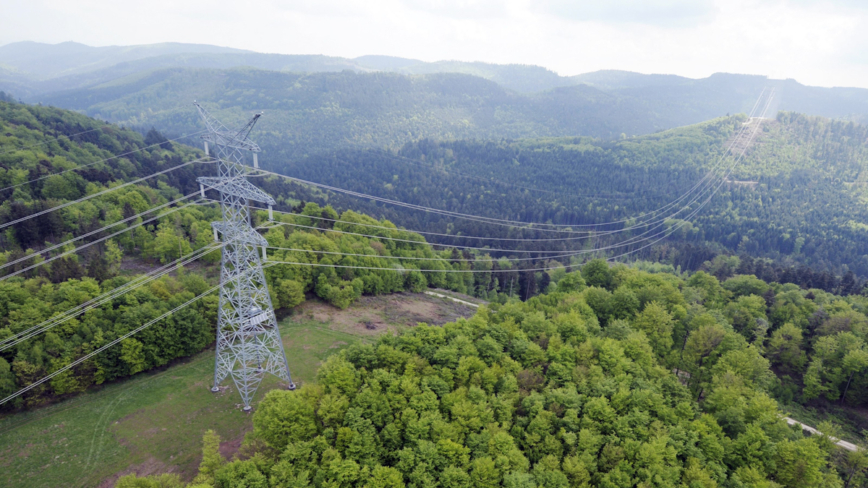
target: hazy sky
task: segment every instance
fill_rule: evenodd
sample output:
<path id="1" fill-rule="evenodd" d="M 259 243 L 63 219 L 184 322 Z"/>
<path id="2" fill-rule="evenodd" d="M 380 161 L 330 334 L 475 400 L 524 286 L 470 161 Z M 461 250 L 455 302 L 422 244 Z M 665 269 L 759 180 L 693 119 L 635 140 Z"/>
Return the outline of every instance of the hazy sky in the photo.
<path id="1" fill-rule="evenodd" d="M 649 73 L 669 73 L 701 78 L 715 72 L 761 74 L 776 78 L 793 78 L 810 85 L 868 87 L 868 0 L 504 0 L 368 0 L 353 2 L 334 0 L 258 0 L 251 2 L 215 0 L 150 0 L 133 2 L 113 0 L 0 0 L 0 44 L 25 40 L 54 43 L 72 40 L 95 46 L 155 43 L 169 41 L 214 44 L 258 51 L 291 54 L 322 54 L 351 57 L 367 54 L 384 54 L 432 61 L 447 59 L 542 65 L 566 76 L 602 69 L 621 69 Z"/>

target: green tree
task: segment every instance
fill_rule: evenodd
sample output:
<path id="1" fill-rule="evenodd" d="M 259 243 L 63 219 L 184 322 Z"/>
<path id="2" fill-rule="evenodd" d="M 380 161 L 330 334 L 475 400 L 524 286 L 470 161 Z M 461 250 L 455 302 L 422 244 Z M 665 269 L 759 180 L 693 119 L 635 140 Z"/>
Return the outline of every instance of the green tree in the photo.
<path id="1" fill-rule="evenodd" d="M 128 369 L 128 373 L 126 374 L 132 375 L 145 370 L 147 366 L 146 360 L 143 351 L 143 344 L 136 339 L 128 338 L 121 341 L 121 359 L 126 365 Z"/>
<path id="2" fill-rule="evenodd" d="M 0 396 L 4 398 L 16 391 L 15 376 L 12 371 L 10 364 L 0 356 Z"/>
<path id="3" fill-rule="evenodd" d="M 823 474 L 821 470 L 826 465 L 825 454 L 813 439 L 807 438 L 794 441 L 784 441 L 777 444 L 775 457 L 776 469 L 774 475 L 775 481 L 787 488 L 810 488 L 823 486 Z"/>
<path id="4" fill-rule="evenodd" d="M 609 301 L 609 311 L 612 318 L 619 319 L 631 319 L 639 308 L 640 304 L 639 300 L 632 291 L 624 287 L 619 287 L 612 295 Z"/>
<path id="5" fill-rule="evenodd" d="M 603 288 L 611 291 L 613 283 L 613 276 L 608 264 L 604 259 L 595 259 L 585 264 L 581 269 L 581 274 L 588 286 Z"/>
<path id="6" fill-rule="evenodd" d="M 722 284 L 723 288 L 733 293 L 736 297 L 753 295 L 762 296 L 769 291 L 770 288 L 768 284 L 753 275 L 738 275 L 728 279 Z"/>
<path id="7" fill-rule="evenodd" d="M 214 475 L 215 481 L 215 488 L 269 488 L 268 480 L 266 475 L 260 471 L 254 460 L 244 460 L 240 461 L 234 461 L 224 465 L 216 471 Z"/>
<path id="8" fill-rule="evenodd" d="M 632 324 L 634 328 L 643 332 L 648 336 L 651 345 L 658 357 L 663 357 L 671 350 L 673 343 L 672 335 L 673 323 L 671 314 L 662 306 L 656 302 L 652 302 L 645 307 L 636 317 Z"/>
<path id="9" fill-rule="evenodd" d="M 293 308 L 304 302 L 305 298 L 304 291 L 304 286 L 296 280 L 286 279 L 282 279 L 277 282 L 275 289 L 277 296 L 277 300 L 281 308 Z"/>
<path id="10" fill-rule="evenodd" d="M 868 453 L 864 450 L 860 450 L 854 451 L 847 451 L 844 455 L 841 464 L 844 470 L 845 477 L 844 488 L 848 488 L 851 486 L 864 486 L 866 481 L 865 473 L 868 468 Z"/>
<path id="11" fill-rule="evenodd" d="M 844 387 L 844 390 L 841 396 L 842 403 L 846 397 L 854 376 L 858 374 L 864 374 L 868 369 L 868 351 L 861 349 L 853 349 L 847 353 L 842 362 L 843 373 L 847 376 L 847 381 Z"/>
<path id="12" fill-rule="evenodd" d="M 803 339 L 801 330 L 791 323 L 786 323 L 772 334 L 768 347 L 768 354 L 775 364 L 779 364 L 791 372 L 798 372 L 803 368 L 806 358 L 802 346 Z"/>
<path id="13" fill-rule="evenodd" d="M 174 474 L 165 474 L 138 478 L 136 474 L 131 474 L 119 478 L 115 486 L 117 488 L 184 488 L 184 484 L 178 475 Z"/>
<path id="14" fill-rule="evenodd" d="M 556 288 L 557 292 L 567 293 L 572 292 L 580 292 L 586 288 L 586 283 L 579 270 L 577 270 L 566 274 L 564 277 L 557 281 L 557 286 Z"/>
<path id="15" fill-rule="evenodd" d="M 199 467 L 199 472 L 197 476 L 194 480 L 194 483 L 203 484 L 213 484 L 215 481 L 215 473 L 227 462 L 219 452 L 220 442 L 220 438 L 217 433 L 209 429 L 203 436 L 202 460 Z"/>
<path id="16" fill-rule="evenodd" d="M 113 276 L 118 274 L 123 257 L 123 253 L 119 246 L 112 240 L 108 240 L 106 243 L 105 257 L 108 268 L 109 274 Z"/>

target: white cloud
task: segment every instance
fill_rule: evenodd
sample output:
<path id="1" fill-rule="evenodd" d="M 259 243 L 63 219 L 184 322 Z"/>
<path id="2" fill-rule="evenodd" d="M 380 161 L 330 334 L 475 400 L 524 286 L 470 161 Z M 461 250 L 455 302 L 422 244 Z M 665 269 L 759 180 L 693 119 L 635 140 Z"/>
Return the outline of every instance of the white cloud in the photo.
<path id="1" fill-rule="evenodd" d="M 543 65 L 566 76 L 606 68 L 702 77 L 718 71 L 761 74 L 824 86 L 868 86 L 868 35 L 862 27 L 868 19 L 868 3 L 856 0 L 829 1 L 815 0 L 502 0 L 371 0 L 357 3 L 334 0 L 265 0 L 247 4 L 220 0 L 151 0 L 147 2 L 32 0 L 0 0 L 0 44 L 24 40 L 47 42 L 77 41 L 92 45 L 142 44 L 171 41 L 201 43 L 288 54 L 311 53 L 351 57 L 367 54 L 384 54 L 432 61 L 446 59 Z"/>
<path id="2" fill-rule="evenodd" d="M 617 24 L 630 23 L 654 25 L 665 27 L 684 27 L 712 21 L 717 10 L 713 0 L 611 0 L 596 2 L 578 2 L 570 0 L 540 0 L 532 3 L 532 8 L 556 17 L 582 22 L 597 21 Z"/>

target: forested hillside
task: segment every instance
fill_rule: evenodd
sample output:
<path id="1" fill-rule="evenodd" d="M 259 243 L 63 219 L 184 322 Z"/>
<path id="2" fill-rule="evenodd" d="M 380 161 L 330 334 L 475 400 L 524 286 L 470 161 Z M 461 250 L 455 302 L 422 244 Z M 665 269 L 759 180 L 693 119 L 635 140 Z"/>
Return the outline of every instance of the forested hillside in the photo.
<path id="1" fill-rule="evenodd" d="M 534 253 L 494 252 L 465 234 L 534 237 L 540 230 L 444 218 L 410 220 L 413 229 L 428 228 L 464 239 L 474 249 L 429 245 L 422 234 L 398 228 L 391 218 L 407 215 L 260 172 L 254 181 L 278 200 L 274 222 L 256 210 L 252 221 L 269 243 L 266 274 L 274 304 L 281 315 L 313 295 L 341 309 L 360 297 L 435 286 L 487 298 L 491 303 L 472 318 L 440 327 L 422 326 L 344 350 L 321 366 L 317 381 L 294 392 L 272 391 L 258 407 L 243 459 L 227 463 L 218 452 L 219 440 L 208 436 L 197 486 L 470 486 L 836 487 L 864 483 L 865 456 L 840 452 L 828 436 L 808 437 L 786 424 L 776 401 L 815 407 L 835 403 L 858 409 L 868 404 L 868 302 L 852 273 L 840 279 L 780 265 L 787 262 L 834 267 L 861 252 L 864 141 L 868 134 L 862 126 L 786 113 L 760 126 L 764 132 L 706 212 L 673 241 L 649 249 L 648 254 L 670 262 L 676 245 L 727 249 L 775 258 L 778 263 L 712 254 L 695 265 L 706 270 L 690 274 L 664 264 L 641 261 L 610 267 L 589 244 L 513 241 L 509 246 Z M 143 135 L 63 110 L 0 101 L 0 191 L 5 196 L 0 211 L 0 397 L 12 393 L 214 287 L 219 244 L 212 241 L 210 222 L 220 219 L 218 208 L 199 195 L 195 177 L 213 171 L 203 154 L 150 130 Z M 658 207 L 697 181 L 745 121 L 740 115 L 655 135 L 612 142 L 582 138 L 481 142 L 424 140 L 405 145 L 397 155 L 379 151 L 340 151 L 282 170 L 397 199 L 481 215 L 575 224 L 621 219 L 646 206 Z M 217 297 L 211 295 L 18 398 L 12 408 L 33 407 L 188 356 L 208 346 L 214 336 Z M 159 480 L 123 478 L 117 486 L 183 486 L 172 474 Z M 540 251 L 580 249 L 589 253 L 557 259 Z M 18 337 L 31 326 L 45 326 L 40 335 Z M 859 441 L 825 423 L 820 430 Z M 80 310 L 69 320 L 59 320 L 70 309 Z"/>
<path id="2" fill-rule="evenodd" d="M 63 110 L 0 102 L 0 190 L 4 196 L 0 211 L 0 383 L 0 398 L 7 396 L 215 286 L 220 245 L 212 241 L 211 221 L 221 220 L 219 208 L 200 198 L 195 177 L 213 171 L 201 152 L 167 140 L 154 130 L 145 136 Z M 438 273 L 423 270 L 468 270 L 478 265 L 492 269 L 490 257 L 468 253 L 453 261 L 453 251 L 433 251 L 420 235 L 398 230 L 392 223 L 349 211 L 339 216 L 332 208 L 295 202 L 300 217 L 281 215 L 278 220 L 290 225 L 274 224 L 265 236 L 274 248 L 267 274 L 275 307 L 284 313 L 305 300 L 307 292 L 343 309 L 364 293 L 373 295 L 406 290 L 420 291 L 431 285 L 506 301 L 506 294 L 489 280 L 479 287 L 472 272 Z M 198 352 L 214 341 L 217 298 L 211 294 L 189 307 L 18 398 L 17 406 L 39 404 L 103 383 L 167 364 L 174 359 Z M 352 231 L 360 225 L 378 227 L 363 233 L 384 237 L 380 240 L 333 231 Z M 330 265 L 347 266 L 362 263 L 376 269 L 336 271 Z M 288 196 L 277 194 L 282 203 L 276 209 L 294 209 Z M 264 215 L 255 215 L 255 225 L 265 226 Z M 36 325 L 40 334 L 20 335 Z M 508 273 L 518 289 L 518 271 Z M 305 263 L 309 266 L 288 266 L 278 261 Z M 270 187 L 287 189 L 275 180 Z"/>
<path id="3" fill-rule="evenodd" d="M 149 45 L 96 47 L 70 42 L 51 45 L 23 41 L 0 47 L 0 89 L 31 102 L 56 100 L 55 93 L 69 90 L 93 88 L 130 76 L 140 78 L 155 70 L 174 68 L 228 69 L 246 67 L 279 72 L 314 73 L 353 71 L 358 73 L 389 72 L 404 75 L 447 73 L 470 75 L 494 82 L 508 91 L 529 94 L 585 84 L 606 92 L 617 100 L 611 104 L 611 110 L 620 111 L 624 101 L 641 104 L 647 111 L 647 122 L 658 128 L 632 133 L 628 112 L 623 115 L 621 128 L 613 133 L 638 134 L 695 123 L 728 114 L 747 111 L 759 92 L 766 87 L 776 87 L 780 95 L 780 109 L 835 118 L 843 118 L 865 122 L 868 115 L 868 91 L 863 89 L 809 87 L 792 80 L 774 80 L 766 77 L 720 73 L 700 79 L 612 70 L 606 70 L 572 76 L 563 76 L 539 66 L 519 65 L 502 65 L 479 62 L 446 61 L 428 62 L 412 59 L 372 55 L 352 59 L 319 55 L 267 54 L 208 45 L 169 43 Z M 589 132 L 558 135 L 594 135 Z M 248 109 L 269 107 L 244 107 Z"/>
<path id="4" fill-rule="evenodd" d="M 600 232 L 629 225 L 644 212 L 662 207 L 697 184 L 711 167 L 727 168 L 734 162 L 732 158 L 719 159 L 744 119 L 731 117 L 652 135 L 612 142 L 580 138 L 525 140 L 493 142 L 425 140 L 406 145 L 396 154 L 373 151 L 346 151 L 274 165 L 283 174 L 413 204 L 474 215 L 528 222 L 550 222 L 575 226 L 629 219 L 623 224 L 597 227 Z M 720 252 L 773 259 L 779 271 L 763 277 L 776 282 L 784 269 L 805 267 L 842 276 L 849 271 L 868 278 L 865 193 L 866 128 L 860 125 L 782 112 L 775 121 L 764 122 L 755 140 L 707 206 L 689 222 L 682 221 L 688 212 L 674 216 L 667 226 L 680 225 L 671 238 L 643 251 L 639 255 L 694 270 Z M 335 195 L 328 201 L 338 208 L 359 208 L 415 230 L 466 236 L 486 235 L 501 238 L 538 238 L 536 242 L 497 242 L 445 236 L 430 236 L 435 243 L 544 251 L 569 251 L 618 243 L 645 230 L 641 228 L 616 235 L 588 239 L 459 219 Z M 801 283 L 808 287 L 818 285 L 807 279 Z"/>
<path id="5" fill-rule="evenodd" d="M 240 114 L 261 109 L 270 115 L 261 122 L 260 144 L 270 152 L 280 148 L 283 153 L 295 156 L 351 145 L 400 147 L 404 143 L 426 137 L 441 139 L 555 136 L 580 134 L 604 138 L 618 137 L 621 133 L 634 134 L 647 133 L 672 126 L 673 122 L 661 119 L 636 100 L 619 98 L 587 86 L 574 86 L 532 95 L 519 95 L 485 79 L 465 74 L 444 73 L 410 76 L 388 73 L 360 73 L 350 72 L 301 74 L 249 69 L 207 70 L 177 68 L 138 74 L 93 87 L 39 97 L 42 103 L 85 112 L 94 117 L 132 126 L 155 125 L 165 132 L 183 133 L 196 126 L 195 113 L 188 108 L 192 100 L 200 100 L 218 116 L 229 121 L 240 120 Z"/>
<path id="6" fill-rule="evenodd" d="M 332 357 L 319 370 L 317 382 L 294 392 L 270 391 L 254 415 L 254 432 L 246 438 L 248 459 L 225 460 L 218 451 L 219 438 L 206 433 L 200 474 L 189 487 L 271 486 L 450 487 L 464 486 L 551 487 L 748 487 L 825 488 L 862 485 L 868 460 L 863 453 L 839 451 L 828 436 L 805 437 L 798 427 L 788 427 L 774 397 L 790 389 L 792 379 L 806 385 L 798 401 L 841 401 L 854 406 L 868 402 L 866 331 L 865 297 L 837 297 L 818 290 L 807 291 L 742 275 L 721 282 L 705 272 L 686 277 L 591 261 L 580 270 L 564 275 L 547 295 L 482 308 L 474 317 L 439 327 L 421 325 L 396 336 L 384 335 L 374 345 L 355 345 Z M 135 474 L 119 481 L 121 488 L 158 480 L 136 479 Z M 161 486 L 184 486 L 179 480 L 164 474 Z M 773 371 L 786 372 L 783 383 Z"/>

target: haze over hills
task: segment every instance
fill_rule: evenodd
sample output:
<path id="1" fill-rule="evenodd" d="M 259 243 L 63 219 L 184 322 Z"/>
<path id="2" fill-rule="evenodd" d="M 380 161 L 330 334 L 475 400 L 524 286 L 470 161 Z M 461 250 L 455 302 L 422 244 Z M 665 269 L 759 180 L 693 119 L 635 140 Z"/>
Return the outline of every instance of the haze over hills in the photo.
<path id="1" fill-rule="evenodd" d="M 868 415 L 868 124 L 868 90 L 808 87 L 791 80 L 722 73 L 699 79 L 608 70 L 565 78 L 542 67 L 368 56 L 279 55 L 185 44 L 97 48 L 71 43 L 56 46 L 22 42 L 0 50 L 0 264 L 0 457 L 2 486 L 108 486 L 118 478 L 116 487 L 341 486 L 360 488 L 543 487 L 820 488 L 868 486 L 868 456 L 863 456 Z M 461 293 L 479 313 L 444 326 L 437 313 L 412 304 L 413 319 L 368 316 L 370 299 L 389 294 L 387 308 L 403 308 L 393 293 Z M 806 436 L 785 417 L 834 407 L 855 413 L 846 430 L 802 417 L 827 435 Z M 118 398 L 70 402 L 39 415 L 14 414 L 133 378 Z M 207 348 L 216 336 L 216 359 L 191 374 L 173 363 Z M 263 149 L 257 164 L 245 169 L 225 159 L 252 141 Z M 159 393 L 132 377 L 165 367 Z M 247 417 L 225 415 L 240 390 Z M 198 475 L 194 446 L 208 417 Z M 280 388 L 255 380 L 280 368 Z M 328 335 L 314 350 L 304 338 L 312 330 Z M 352 324 L 331 312 L 354 306 Z M 259 404 L 249 398 L 255 389 L 271 390 Z M 224 459 L 224 443 L 239 451 L 233 460 Z M 237 127 L 262 110 L 238 133 L 214 127 Z M 9 101 L 6 90 L 31 103 Z"/>
<path id="2" fill-rule="evenodd" d="M 703 79 L 609 70 L 564 77 L 542 67 L 454 61 L 425 62 L 413 59 L 371 55 L 351 59 L 331 56 L 267 54 L 208 45 L 169 43 L 138 46 L 91 47 L 71 42 L 54 45 L 26 42 L 0 46 L 0 89 L 28 102 L 40 102 L 108 116 L 101 104 L 115 103 L 126 97 L 133 112 L 150 113 L 160 109 L 130 102 L 140 90 L 168 89 L 162 82 L 171 76 L 190 84 L 190 78 L 205 78 L 194 73 L 195 69 L 234 70 L 220 76 L 237 79 L 237 68 L 308 75 L 302 83 L 323 84 L 335 78 L 326 74 L 349 71 L 361 76 L 344 75 L 366 94 L 386 72 L 407 80 L 401 83 L 440 86 L 425 93 L 423 97 L 441 109 L 417 113 L 411 106 L 401 107 L 415 118 L 437 120 L 433 125 L 449 126 L 466 118 L 454 112 L 479 98 L 509 97 L 508 103 L 485 107 L 488 112 L 496 115 L 509 129 L 481 132 L 470 130 L 451 134 L 428 124 L 413 135 L 417 137 L 515 137 L 588 135 L 605 138 L 643 134 L 694 123 L 729 114 L 748 111 L 762 88 L 774 86 L 778 89 L 780 109 L 814 115 L 860 121 L 868 120 L 868 90 L 855 88 L 824 88 L 805 86 L 793 80 L 773 80 L 768 77 L 719 73 Z M 535 117 L 545 129 L 518 129 L 510 113 L 521 112 L 545 99 L 555 100 L 554 113 L 541 113 Z M 246 81 L 259 89 L 281 88 L 281 83 L 296 83 L 297 76 L 276 77 L 268 73 L 250 72 Z M 179 100 L 177 86 L 165 94 L 185 106 L 191 99 L 214 100 L 214 94 L 207 84 L 183 87 L 192 98 Z M 469 75 L 497 83 L 488 85 L 458 77 L 425 78 L 446 73 Z M 272 107 L 255 105 L 247 98 L 240 100 L 236 108 L 242 111 Z M 597 110 L 585 111 L 587 97 L 594 98 Z M 112 115 L 114 122 L 133 123 L 137 121 Z M 341 112 L 350 113 L 354 108 L 341 106 Z M 596 90 L 575 88 L 586 84 Z M 189 70 L 188 74 L 179 75 L 179 70 Z"/>
<path id="3" fill-rule="evenodd" d="M 201 44 L 165 43 L 146 45 L 93 47 L 74 42 L 66 42 L 53 45 L 35 42 L 26 41 L 0 46 L 0 64 L 31 79 L 44 80 L 92 71 L 127 62 L 148 58 L 177 54 L 242 53 L 251 51 Z"/>

